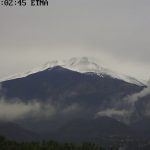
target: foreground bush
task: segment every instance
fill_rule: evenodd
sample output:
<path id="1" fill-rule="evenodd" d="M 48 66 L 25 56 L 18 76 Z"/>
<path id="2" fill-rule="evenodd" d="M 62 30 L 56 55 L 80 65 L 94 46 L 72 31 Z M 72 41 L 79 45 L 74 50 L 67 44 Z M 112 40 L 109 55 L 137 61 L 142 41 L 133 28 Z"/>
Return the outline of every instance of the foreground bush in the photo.
<path id="1" fill-rule="evenodd" d="M 12 141 L 8 140 L 3 137 L 0 137 L 0 150 L 105 150 L 105 149 L 98 145 L 93 143 L 85 143 L 78 145 L 70 143 L 65 143 L 61 144 L 57 142 L 53 141 L 34 142 L 20 142 Z"/>

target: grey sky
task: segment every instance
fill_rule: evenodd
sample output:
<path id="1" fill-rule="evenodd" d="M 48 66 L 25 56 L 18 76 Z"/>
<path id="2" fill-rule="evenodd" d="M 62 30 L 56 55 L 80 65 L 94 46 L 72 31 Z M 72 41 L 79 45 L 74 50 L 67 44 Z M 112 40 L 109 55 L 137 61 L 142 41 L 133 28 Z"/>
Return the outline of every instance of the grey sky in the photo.
<path id="1" fill-rule="evenodd" d="M 147 80 L 150 78 L 150 29 L 150 0 L 49 0 L 49 6 L 41 8 L 25 7 L 21 7 L 5 8 L 1 5 L 0 8 L 0 77 L 27 70 L 39 65 L 49 60 L 62 58 L 67 58 L 75 56 L 85 56 L 96 57 L 101 62 L 105 64 L 109 67 L 120 72 L 131 75 L 135 77 Z"/>

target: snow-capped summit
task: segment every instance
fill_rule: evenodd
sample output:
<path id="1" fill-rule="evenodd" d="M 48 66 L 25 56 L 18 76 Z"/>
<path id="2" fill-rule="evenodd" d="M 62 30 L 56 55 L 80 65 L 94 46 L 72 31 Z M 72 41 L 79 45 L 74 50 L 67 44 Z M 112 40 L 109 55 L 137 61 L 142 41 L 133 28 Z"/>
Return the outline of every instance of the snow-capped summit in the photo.
<path id="1" fill-rule="evenodd" d="M 90 58 L 85 57 L 77 58 L 73 57 L 73 58 L 67 60 L 63 60 L 57 61 L 58 60 L 52 61 L 50 61 L 44 64 L 43 67 L 43 71 L 46 68 L 51 68 L 57 66 L 61 66 L 65 68 L 80 72 L 96 72 L 97 70 L 101 70 L 101 67 L 97 64 L 89 59 Z"/>
<path id="2" fill-rule="evenodd" d="M 81 72 L 96 72 L 97 70 L 101 70 L 101 67 L 97 64 L 86 57 L 81 57 L 83 58 L 72 58 L 68 60 L 64 61 L 64 65 L 63 66 L 69 69 L 71 69 Z"/>
<path id="3" fill-rule="evenodd" d="M 75 57 L 67 60 L 58 60 L 50 61 L 39 67 L 25 73 L 16 74 L 16 75 L 3 79 L 0 80 L 0 82 L 8 80 L 12 80 L 13 79 L 25 77 L 31 74 L 32 74 L 49 69 L 50 71 L 52 67 L 59 66 L 60 66 L 68 69 L 82 73 L 93 73 L 99 75 L 100 77 L 104 77 L 105 75 L 118 79 L 125 81 L 129 83 L 135 84 L 141 86 L 145 85 L 141 82 L 132 77 L 111 71 L 111 70 L 99 65 L 94 61 L 93 60 L 86 57 L 82 57 L 78 58 Z"/>

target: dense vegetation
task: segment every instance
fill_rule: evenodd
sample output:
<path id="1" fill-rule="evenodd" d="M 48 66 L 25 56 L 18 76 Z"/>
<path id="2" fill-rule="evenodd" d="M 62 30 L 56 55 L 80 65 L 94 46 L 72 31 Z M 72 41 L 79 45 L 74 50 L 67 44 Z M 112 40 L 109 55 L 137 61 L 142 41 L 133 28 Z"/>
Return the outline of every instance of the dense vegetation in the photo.
<path id="1" fill-rule="evenodd" d="M 105 149 L 98 145 L 93 143 L 84 143 L 79 145 L 70 143 L 65 143 L 61 144 L 57 142 L 53 141 L 49 141 L 35 142 L 19 142 L 7 140 L 3 137 L 0 137 L 0 150 L 105 150 Z"/>

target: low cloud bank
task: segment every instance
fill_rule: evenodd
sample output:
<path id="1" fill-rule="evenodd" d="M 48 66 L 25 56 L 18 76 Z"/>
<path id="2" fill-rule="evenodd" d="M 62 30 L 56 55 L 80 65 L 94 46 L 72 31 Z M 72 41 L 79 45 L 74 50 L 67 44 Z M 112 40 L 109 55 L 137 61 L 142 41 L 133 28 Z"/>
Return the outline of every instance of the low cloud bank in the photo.
<path id="1" fill-rule="evenodd" d="M 131 111 L 123 109 L 122 110 L 116 109 L 110 108 L 112 109 L 107 109 L 97 112 L 96 116 L 97 117 L 95 118 L 104 116 L 113 118 L 117 120 L 128 124 L 129 123 L 129 119 L 131 112 Z"/>
<path id="2" fill-rule="evenodd" d="M 136 105 L 137 102 L 142 101 L 142 98 L 148 95 L 150 95 L 150 80 L 148 83 L 148 87 L 141 91 L 141 92 L 133 94 L 124 98 L 125 99 L 119 100 L 117 103 L 115 99 L 115 101 L 114 106 L 110 108 L 108 108 L 108 107 L 104 109 L 99 111 L 96 113 L 96 117 L 106 116 L 109 117 L 115 118 L 124 122 L 128 123 L 132 121 L 131 118 L 138 119 L 137 117 L 140 117 L 141 114 L 137 114 L 139 113 L 139 111 Z M 144 116 L 150 116 L 150 103 L 146 103 L 143 107 L 144 107 L 142 111 Z"/>
<path id="3" fill-rule="evenodd" d="M 141 98 L 146 96 L 149 95 L 150 95 L 150 82 L 149 80 L 147 87 L 148 88 L 146 88 L 140 92 L 138 93 L 136 93 L 130 96 L 128 96 L 124 99 L 126 100 L 130 103 L 134 103 L 133 104 Z"/>
<path id="4" fill-rule="evenodd" d="M 4 98 L 0 98 L 0 120 L 7 121 L 13 121 L 21 119 L 31 118 L 38 119 L 50 119 L 58 115 L 65 117 L 71 117 L 81 115 L 86 115 L 82 112 L 87 112 L 85 107 L 84 109 L 83 105 L 82 107 L 77 103 L 72 103 L 69 105 L 66 104 L 65 107 L 62 103 L 55 104 L 50 101 L 41 102 L 36 100 L 32 100 L 29 102 L 23 102 L 22 100 L 18 99 L 8 100 Z M 121 100 L 115 101 L 117 100 L 114 101 L 113 106 L 113 108 L 111 104 L 110 107 L 104 108 L 99 110 L 95 113 L 96 117 L 106 116 L 118 119 L 125 122 L 129 122 L 133 115 L 135 115 L 137 111 L 136 105 L 135 105 L 138 100 L 143 97 L 150 94 L 150 83 L 149 81 L 149 86 L 142 91 L 138 93 L 128 96 Z M 150 104 L 150 103 L 145 106 L 144 107 L 145 112 L 144 110 L 145 115 L 146 115 L 150 116 L 150 110 L 149 112 Z M 1 84 L 0 87 L 1 89 Z"/>
<path id="5" fill-rule="evenodd" d="M 110 117 L 117 116 L 124 116 L 129 114 L 129 111 L 125 110 L 109 109 L 105 109 L 107 110 L 100 111 L 96 114 L 99 116 L 106 116 Z"/>
<path id="6" fill-rule="evenodd" d="M 11 121 L 19 119 L 22 119 L 28 117 L 50 117 L 55 114 L 55 107 L 54 107 L 50 104 L 43 104 L 39 102 L 35 101 L 33 101 L 26 103 L 22 102 L 18 100 L 14 100 L 11 102 L 5 99 L 0 99 L 0 120 Z"/>
<path id="7" fill-rule="evenodd" d="M 14 121 L 24 119 L 32 118 L 37 120 L 44 119 L 51 119 L 56 116 L 59 115 L 70 117 L 77 114 L 81 109 L 81 108 L 77 103 L 73 103 L 69 105 L 64 106 L 59 104 L 52 104 L 52 102 L 48 101 L 44 102 L 40 102 L 36 100 L 32 100 L 29 102 L 24 102 L 19 99 L 16 99 L 8 100 L 4 98 L 1 98 L 0 101 L 0 121 Z"/>

